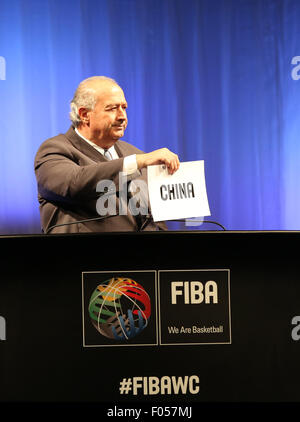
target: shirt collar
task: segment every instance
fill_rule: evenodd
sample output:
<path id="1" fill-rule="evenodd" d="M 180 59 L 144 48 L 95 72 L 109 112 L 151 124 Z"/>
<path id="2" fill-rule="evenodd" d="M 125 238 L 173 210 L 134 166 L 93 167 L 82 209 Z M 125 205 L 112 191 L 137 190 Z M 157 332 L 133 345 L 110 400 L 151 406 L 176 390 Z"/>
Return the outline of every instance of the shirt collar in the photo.
<path id="1" fill-rule="evenodd" d="M 104 149 L 93 142 L 87 139 L 75 128 L 75 131 L 77 134 L 79 136 L 85 141 L 92 146 L 99 152 L 100 152 L 103 156 L 105 151 Z M 116 156 L 116 152 L 114 146 L 111 146 L 108 150 L 111 154 L 113 158 Z"/>

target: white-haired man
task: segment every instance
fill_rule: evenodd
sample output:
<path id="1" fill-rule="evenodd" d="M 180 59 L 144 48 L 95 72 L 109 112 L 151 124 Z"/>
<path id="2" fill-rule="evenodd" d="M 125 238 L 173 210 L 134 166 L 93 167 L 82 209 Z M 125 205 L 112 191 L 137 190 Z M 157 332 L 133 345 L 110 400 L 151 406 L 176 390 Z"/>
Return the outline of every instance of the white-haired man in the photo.
<path id="1" fill-rule="evenodd" d="M 124 196 L 124 184 L 120 182 L 120 173 L 124 180 L 146 182 L 146 167 L 155 164 L 165 164 L 171 174 L 179 168 L 179 160 L 177 155 L 165 148 L 146 153 L 126 142 L 119 140 L 123 137 L 127 124 L 127 104 L 123 90 L 113 79 L 101 76 L 96 76 L 84 80 L 79 85 L 71 102 L 71 108 L 70 117 L 72 124 L 67 133 L 56 136 L 45 141 L 40 147 L 35 158 L 35 170 L 38 186 L 38 198 L 40 206 L 41 223 L 43 232 L 47 233 L 154 230 L 167 228 L 164 223 L 154 223 L 148 213 L 134 213 L 126 206 L 126 213 L 121 200 Z M 101 193 L 106 201 L 115 200 L 116 207 L 115 212 L 100 216 L 97 204 L 101 198 Z M 111 198 L 105 196 L 108 192 L 101 192 L 98 184 L 104 181 L 110 181 L 114 187 Z"/>

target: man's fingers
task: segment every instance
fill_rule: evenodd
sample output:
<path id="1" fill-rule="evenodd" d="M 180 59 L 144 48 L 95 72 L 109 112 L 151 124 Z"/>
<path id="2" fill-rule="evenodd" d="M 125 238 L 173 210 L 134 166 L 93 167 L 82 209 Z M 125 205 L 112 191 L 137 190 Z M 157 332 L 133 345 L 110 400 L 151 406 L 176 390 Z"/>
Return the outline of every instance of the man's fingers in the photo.
<path id="1" fill-rule="evenodd" d="M 173 174 L 174 172 L 178 170 L 180 163 L 177 154 L 175 154 L 166 148 L 161 149 L 157 150 L 150 153 L 137 155 L 137 160 L 138 168 L 146 167 L 149 165 L 162 164 L 162 163 L 166 165 L 168 169 L 169 173 Z"/>
<path id="2" fill-rule="evenodd" d="M 169 153 L 173 155 L 172 156 L 167 158 L 165 162 L 168 168 L 168 170 L 170 174 L 174 174 L 179 168 L 180 165 L 178 157 L 176 154 L 171 153 Z"/>

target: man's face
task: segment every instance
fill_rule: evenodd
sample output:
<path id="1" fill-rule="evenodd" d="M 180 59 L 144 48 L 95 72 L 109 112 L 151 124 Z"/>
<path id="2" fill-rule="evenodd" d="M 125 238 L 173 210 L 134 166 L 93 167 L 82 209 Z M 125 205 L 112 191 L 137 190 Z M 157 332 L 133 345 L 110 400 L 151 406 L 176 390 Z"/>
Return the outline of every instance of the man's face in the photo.
<path id="1" fill-rule="evenodd" d="M 90 140 L 91 140 L 103 148 L 108 148 L 113 145 L 116 141 L 122 137 L 127 126 L 127 116 L 126 112 L 127 104 L 124 94 L 121 88 L 115 84 L 107 83 L 97 90 L 98 99 L 94 109 L 89 112 Z"/>

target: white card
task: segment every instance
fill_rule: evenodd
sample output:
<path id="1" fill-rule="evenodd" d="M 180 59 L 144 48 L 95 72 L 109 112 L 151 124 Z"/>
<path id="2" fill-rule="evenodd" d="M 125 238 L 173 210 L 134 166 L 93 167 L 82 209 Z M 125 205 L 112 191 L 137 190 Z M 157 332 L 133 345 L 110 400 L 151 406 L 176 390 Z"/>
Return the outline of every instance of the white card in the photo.
<path id="1" fill-rule="evenodd" d="M 193 161 L 180 163 L 179 169 L 172 175 L 169 174 L 166 165 L 158 165 L 148 166 L 148 183 L 149 197 L 152 215 L 155 222 L 160 221 L 173 220 L 197 217 L 211 216 L 208 202 L 206 188 L 204 168 L 204 160 L 199 161 Z"/>

